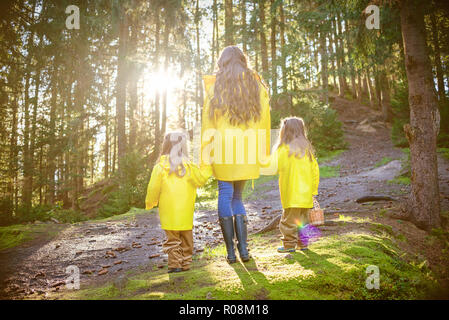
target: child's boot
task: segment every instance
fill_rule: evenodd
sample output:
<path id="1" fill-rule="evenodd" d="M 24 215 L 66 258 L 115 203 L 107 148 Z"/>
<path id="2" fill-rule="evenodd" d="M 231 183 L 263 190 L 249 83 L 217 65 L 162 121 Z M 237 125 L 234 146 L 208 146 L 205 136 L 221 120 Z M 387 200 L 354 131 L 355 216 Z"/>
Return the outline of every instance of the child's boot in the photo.
<path id="1" fill-rule="evenodd" d="M 235 231 L 238 242 L 237 246 L 239 251 L 240 257 L 243 262 L 246 262 L 250 260 L 250 258 L 247 246 L 247 220 L 246 215 L 242 215 L 241 214 L 237 215 L 234 215 L 234 217 Z"/>
<path id="2" fill-rule="evenodd" d="M 296 249 L 294 248 L 286 248 L 283 246 L 279 247 L 278 247 L 277 251 L 280 253 L 292 253 L 296 252 Z"/>
<path id="3" fill-rule="evenodd" d="M 234 246 L 234 227 L 233 218 L 232 216 L 230 217 L 220 217 L 219 220 L 222 232 L 226 247 L 227 253 L 227 260 L 229 264 L 234 263 L 236 262 L 236 258 Z"/>

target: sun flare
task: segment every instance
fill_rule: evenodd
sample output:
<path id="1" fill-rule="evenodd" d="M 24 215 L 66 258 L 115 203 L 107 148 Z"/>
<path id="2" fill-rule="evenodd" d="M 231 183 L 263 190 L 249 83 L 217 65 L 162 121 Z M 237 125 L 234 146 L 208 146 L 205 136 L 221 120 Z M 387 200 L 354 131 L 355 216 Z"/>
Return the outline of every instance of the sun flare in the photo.
<path id="1" fill-rule="evenodd" d="M 145 73 L 144 79 L 144 83 L 143 88 L 145 96 L 150 97 L 154 97 L 156 93 L 163 94 L 166 90 L 168 95 L 174 95 L 175 91 L 182 88 L 185 80 L 176 75 L 170 69 L 166 72 L 162 70 L 158 71 Z"/>

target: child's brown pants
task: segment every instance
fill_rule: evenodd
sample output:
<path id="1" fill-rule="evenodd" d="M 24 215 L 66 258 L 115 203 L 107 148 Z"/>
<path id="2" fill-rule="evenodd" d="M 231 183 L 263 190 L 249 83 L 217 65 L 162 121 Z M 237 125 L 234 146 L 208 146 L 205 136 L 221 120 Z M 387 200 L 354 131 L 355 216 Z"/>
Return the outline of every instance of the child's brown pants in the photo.
<path id="1" fill-rule="evenodd" d="M 184 270 L 188 270 L 192 261 L 193 247 L 193 237 L 192 230 L 179 231 L 169 230 L 164 230 L 166 234 L 167 239 L 163 244 L 163 251 L 168 254 L 168 268 L 172 269 L 175 268 L 181 268 Z"/>
<path id="2" fill-rule="evenodd" d="M 295 248 L 297 244 L 301 245 L 300 241 L 298 238 L 298 227 L 306 225 L 308 222 L 308 216 L 311 209 L 307 208 L 288 208 L 283 210 L 284 211 L 279 224 L 279 228 L 282 235 L 281 239 L 283 243 L 284 248 L 288 249 Z"/>

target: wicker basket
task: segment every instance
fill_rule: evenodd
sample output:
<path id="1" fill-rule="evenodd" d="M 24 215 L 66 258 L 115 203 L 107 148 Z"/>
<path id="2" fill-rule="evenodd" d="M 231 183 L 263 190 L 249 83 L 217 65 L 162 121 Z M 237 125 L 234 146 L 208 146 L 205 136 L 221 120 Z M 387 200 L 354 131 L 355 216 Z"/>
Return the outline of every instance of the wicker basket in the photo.
<path id="1" fill-rule="evenodd" d="M 310 210 L 309 215 L 309 224 L 316 226 L 319 226 L 324 225 L 324 213 L 323 209 L 321 209 L 318 201 L 314 198 L 314 206 L 312 210 Z"/>

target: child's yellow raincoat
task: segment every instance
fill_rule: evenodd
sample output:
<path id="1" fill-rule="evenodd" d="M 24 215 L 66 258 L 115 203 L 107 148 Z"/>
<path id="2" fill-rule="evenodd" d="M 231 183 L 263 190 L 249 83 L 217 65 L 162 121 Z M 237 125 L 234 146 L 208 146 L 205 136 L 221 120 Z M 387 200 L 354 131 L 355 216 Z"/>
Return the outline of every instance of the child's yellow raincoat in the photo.
<path id="1" fill-rule="evenodd" d="M 200 169 L 194 163 L 183 163 L 186 169 L 186 173 L 183 177 L 179 177 L 176 173 L 169 174 L 170 166 L 168 156 L 161 156 L 160 161 L 154 166 L 148 186 L 146 198 L 146 209 L 149 210 L 159 204 L 159 213 L 162 230 L 192 230 L 193 226 L 193 221 L 194 207 L 196 196 L 196 189 L 206 183 L 211 174 L 211 166 L 204 166 Z"/>
<path id="2" fill-rule="evenodd" d="M 313 154 L 311 161 L 306 153 L 301 159 L 293 155 L 289 155 L 289 147 L 286 145 L 281 145 L 271 157 L 269 167 L 261 169 L 263 174 L 275 174 L 279 173 L 279 186 L 281 198 L 281 202 L 284 209 L 289 208 L 313 208 L 313 196 L 318 194 L 319 176 L 319 166 Z"/>
<path id="3" fill-rule="evenodd" d="M 201 138 L 202 136 L 200 160 L 202 164 L 211 162 L 213 170 L 213 174 L 218 180 L 227 181 L 233 181 L 255 179 L 259 178 L 261 165 L 265 161 L 267 161 L 270 154 L 270 145 L 271 139 L 270 134 L 271 124 L 269 100 L 268 92 L 263 84 L 259 81 L 260 94 L 261 116 L 258 121 L 250 121 L 246 124 L 235 126 L 231 124 L 226 114 L 221 114 L 217 111 L 213 120 L 209 116 L 210 102 L 214 95 L 215 76 L 208 75 L 203 77 L 205 90 L 205 97 L 202 116 Z M 217 136 L 212 136 L 208 133 L 216 131 Z M 226 140 L 226 136 L 230 137 L 229 141 L 231 145 L 227 144 Z M 209 153 L 210 147 L 213 147 L 213 151 Z M 213 161 L 209 158 L 213 156 Z"/>

